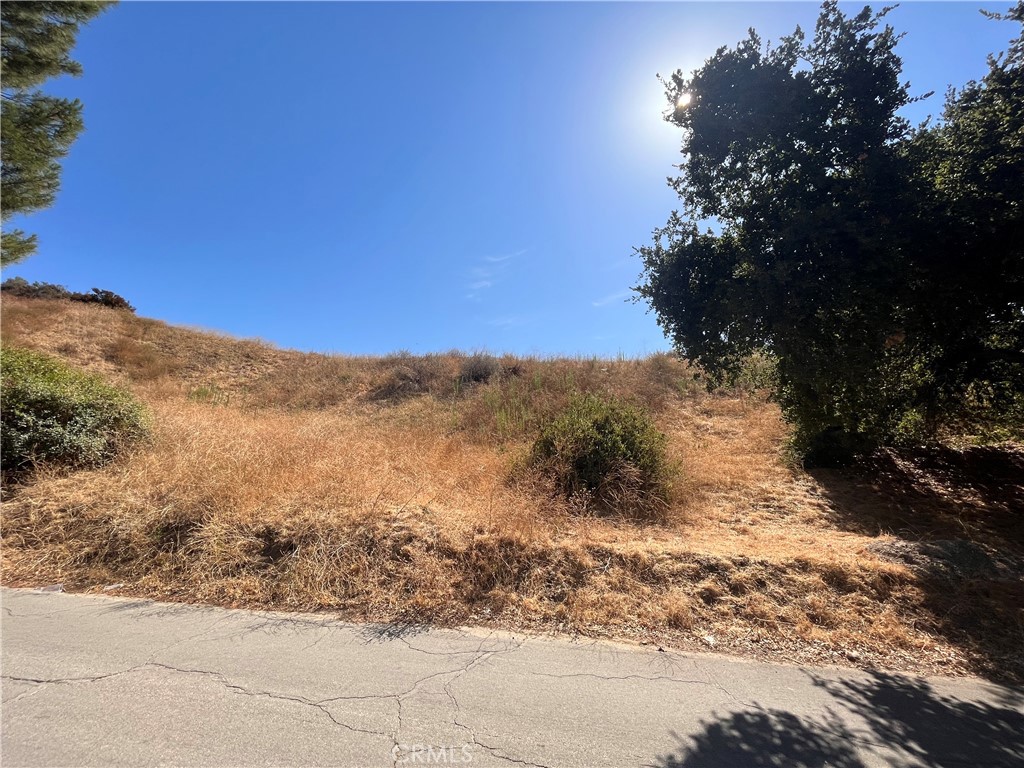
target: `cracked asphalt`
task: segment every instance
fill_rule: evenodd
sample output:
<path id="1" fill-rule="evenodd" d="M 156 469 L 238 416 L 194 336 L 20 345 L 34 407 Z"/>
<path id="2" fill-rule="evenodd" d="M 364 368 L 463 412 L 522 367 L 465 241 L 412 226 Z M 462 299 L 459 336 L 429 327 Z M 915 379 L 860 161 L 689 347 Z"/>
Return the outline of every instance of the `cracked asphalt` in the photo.
<path id="1" fill-rule="evenodd" d="M 4 766 L 203 765 L 398 766 L 402 765 L 645 766 L 831 766 L 1024 765 L 1024 690 L 972 679 L 924 678 L 849 669 L 768 665 L 717 656 L 675 653 L 647 647 L 491 632 L 345 623 L 326 617 L 236 610 L 4 588 L 0 593 L 2 612 L 2 762 Z"/>

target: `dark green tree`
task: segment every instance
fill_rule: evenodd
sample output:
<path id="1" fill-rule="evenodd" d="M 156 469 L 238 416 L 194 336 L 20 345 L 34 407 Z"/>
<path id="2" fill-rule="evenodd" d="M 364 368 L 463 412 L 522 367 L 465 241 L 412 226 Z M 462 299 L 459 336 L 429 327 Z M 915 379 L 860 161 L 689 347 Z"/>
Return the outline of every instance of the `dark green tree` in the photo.
<path id="1" fill-rule="evenodd" d="M 1024 34 L 1020 33 L 1003 55 L 989 57 L 989 69 L 983 79 L 947 93 L 942 121 L 934 127 L 916 132 L 907 150 L 919 167 L 929 196 L 926 220 L 942 224 L 930 229 L 930 248 L 919 256 L 915 315 L 907 333 L 932 340 L 936 354 L 930 362 L 933 383 L 926 393 L 931 411 L 949 419 L 983 419 L 1002 413 L 1024 422 L 1024 230 Z M 989 17 L 1024 24 L 1024 2 L 1019 2 L 1008 14 Z"/>
<path id="2" fill-rule="evenodd" d="M 0 258 L 5 266 L 30 256 L 36 250 L 36 235 L 27 236 L 22 230 L 7 230 L 6 224 L 11 216 L 31 213 L 52 205 L 59 187 L 61 163 L 83 126 L 80 101 L 47 96 L 37 89 L 47 79 L 63 74 L 81 75 L 81 65 L 69 57 L 80 26 L 110 6 L 113 2 L 69 2 L 9 0 L 0 4 L 0 89 L 2 93 L 2 110 L 0 114 L 0 163 L 2 167 L 0 210 L 5 225 L 0 246 Z"/>
<path id="3" fill-rule="evenodd" d="M 773 48 L 764 46 L 754 31 L 733 49 L 722 48 L 688 78 L 677 71 L 666 84 L 673 111 L 669 119 L 684 130 L 682 174 L 672 182 L 683 204 L 649 245 L 638 249 L 645 268 L 636 292 L 648 301 L 677 350 L 703 366 L 714 384 L 736 376 L 748 354 L 765 350 L 777 360 L 777 398 L 796 427 L 798 445 L 818 460 L 836 459 L 875 444 L 918 440 L 962 412 L 967 393 L 993 395 L 991 380 L 1011 381 L 1008 369 L 989 366 L 996 349 L 1009 353 L 1022 323 L 1019 220 L 1021 215 L 1020 154 L 1019 40 L 1010 56 L 993 60 L 986 80 L 949 96 L 942 125 L 913 129 L 898 111 L 914 100 L 901 77 L 902 63 L 895 50 L 899 37 L 870 7 L 849 18 L 832 2 L 825 3 L 810 41 L 799 28 Z M 961 153 L 958 146 L 986 133 L 974 156 Z M 976 192 L 966 192 L 958 173 L 971 176 Z M 962 290 L 961 271 L 971 268 L 970 288 Z M 1015 397 L 1013 383 L 1001 393 Z"/>

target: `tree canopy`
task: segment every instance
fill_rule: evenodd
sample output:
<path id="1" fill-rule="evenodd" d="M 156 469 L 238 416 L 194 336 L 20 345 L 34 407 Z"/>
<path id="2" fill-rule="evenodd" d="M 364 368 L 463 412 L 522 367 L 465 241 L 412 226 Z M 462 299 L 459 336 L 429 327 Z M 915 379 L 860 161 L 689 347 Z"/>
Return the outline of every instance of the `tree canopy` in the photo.
<path id="1" fill-rule="evenodd" d="M 824 4 L 812 38 L 798 29 L 775 46 L 765 46 L 754 31 L 734 48 L 723 47 L 689 77 L 678 71 L 665 83 L 673 110 L 668 119 L 683 129 L 681 176 L 671 181 L 683 204 L 648 245 L 637 249 L 645 266 L 637 293 L 648 301 L 677 350 L 702 366 L 716 383 L 736 375 L 748 354 L 766 350 L 777 361 L 777 397 L 797 429 L 797 444 L 813 453 L 825 436 L 841 436 L 842 449 L 922 439 L 958 422 L 988 420 L 1021 407 L 1024 388 L 1024 184 L 1024 110 L 1021 37 L 1006 54 L 990 58 L 987 76 L 948 93 L 942 120 L 913 128 L 899 111 L 916 99 L 901 78 L 902 62 L 895 51 L 900 37 L 883 20 L 890 9 L 846 16 L 832 0 Z M 1006 18 L 1024 22 L 1023 1 Z"/>
<path id="2" fill-rule="evenodd" d="M 2 194 L 0 209 L 4 225 L 12 215 L 31 213 L 52 205 L 60 186 L 60 161 L 83 128 L 80 100 L 59 98 L 44 94 L 37 88 L 49 78 L 64 74 L 81 75 L 81 65 L 70 57 L 80 26 L 110 6 L 112 2 L 71 2 L 10 0 L 0 4 L 0 85 L 2 89 L 2 110 L 0 114 L 0 163 L 2 167 Z M 38 239 L 19 230 L 8 230 L 4 227 L 0 257 L 4 266 L 24 259 L 35 251 Z"/>

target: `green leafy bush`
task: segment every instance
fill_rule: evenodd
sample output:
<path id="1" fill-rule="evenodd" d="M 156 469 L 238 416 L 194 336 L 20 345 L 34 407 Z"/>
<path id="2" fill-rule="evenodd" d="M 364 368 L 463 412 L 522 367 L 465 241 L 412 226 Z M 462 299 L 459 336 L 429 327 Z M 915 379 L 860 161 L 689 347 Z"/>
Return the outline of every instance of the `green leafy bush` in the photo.
<path id="1" fill-rule="evenodd" d="M 527 464 L 553 483 L 558 491 L 567 497 L 588 499 L 601 510 L 636 517 L 659 517 L 664 511 L 668 503 L 670 470 L 666 454 L 666 437 L 655 426 L 647 414 L 633 405 L 611 398 L 594 395 L 575 396 L 566 408 L 547 425 L 533 445 Z"/>
<path id="2" fill-rule="evenodd" d="M 0 349 L 0 408 L 2 465 L 5 473 L 21 471 L 43 463 L 73 467 L 96 466 L 113 458 L 118 451 L 143 437 L 147 431 L 146 415 L 142 406 L 128 393 L 106 383 L 99 377 L 74 370 L 58 360 L 29 350 L 7 347 Z"/>

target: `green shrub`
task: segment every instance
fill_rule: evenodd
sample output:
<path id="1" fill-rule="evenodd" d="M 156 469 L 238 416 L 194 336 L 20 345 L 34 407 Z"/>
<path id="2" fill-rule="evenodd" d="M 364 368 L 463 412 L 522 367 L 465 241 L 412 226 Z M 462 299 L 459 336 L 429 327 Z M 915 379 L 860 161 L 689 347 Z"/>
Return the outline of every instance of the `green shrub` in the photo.
<path id="1" fill-rule="evenodd" d="M 95 466 L 110 460 L 121 449 L 143 437 L 147 430 L 144 408 L 129 394 L 104 382 L 101 378 L 72 369 L 58 360 L 29 350 L 6 347 L 0 350 L 0 408 L 2 465 L 4 472 L 17 472 L 43 463 L 74 467 Z"/>
<path id="2" fill-rule="evenodd" d="M 655 426 L 647 414 L 635 406 L 610 398 L 593 395 L 575 396 L 568 406 L 550 422 L 533 445 L 527 464 L 554 484 L 559 492 L 570 498 L 584 497 L 597 505 L 600 510 L 638 517 L 657 517 L 664 511 L 669 497 L 670 470 L 666 455 L 666 437 Z"/>

